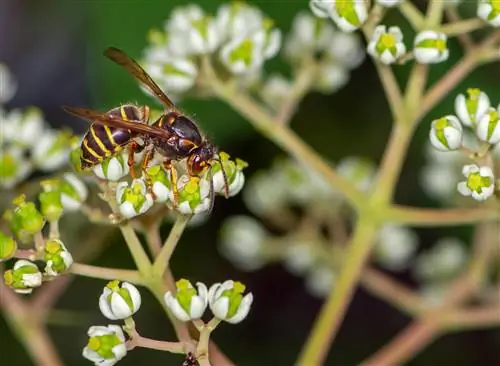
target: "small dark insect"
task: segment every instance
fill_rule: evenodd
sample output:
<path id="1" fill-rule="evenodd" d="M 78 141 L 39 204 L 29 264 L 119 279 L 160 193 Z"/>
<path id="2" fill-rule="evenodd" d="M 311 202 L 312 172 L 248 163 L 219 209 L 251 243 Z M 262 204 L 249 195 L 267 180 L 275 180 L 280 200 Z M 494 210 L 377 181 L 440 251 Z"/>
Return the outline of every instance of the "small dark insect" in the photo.
<path id="1" fill-rule="evenodd" d="M 124 105 L 105 112 L 73 107 L 63 107 L 67 112 L 92 122 L 89 130 L 85 135 L 82 142 L 81 169 L 88 169 L 100 163 L 107 158 L 113 156 L 127 147 L 129 151 L 128 163 L 132 177 L 136 177 L 133 169 L 134 161 L 134 155 L 145 150 L 144 158 L 141 165 L 149 190 L 152 184 L 146 169 L 156 151 L 164 157 L 163 166 L 171 175 L 173 193 L 177 203 L 178 192 L 176 172 L 171 162 L 186 158 L 188 174 L 194 177 L 199 177 L 208 171 L 210 182 L 210 197 L 212 206 L 214 199 L 214 191 L 212 177 L 212 165 L 215 161 L 220 163 L 224 181 L 225 195 L 228 196 L 228 182 L 220 159 L 217 154 L 218 150 L 202 133 L 196 124 L 178 109 L 169 98 L 138 63 L 122 51 L 116 48 L 110 47 L 104 52 L 105 56 L 124 68 L 153 93 L 164 105 L 165 111 L 153 124 L 149 125 L 149 106 Z"/>
<path id="2" fill-rule="evenodd" d="M 183 360 L 182 366 L 199 366 L 199 364 L 194 355 L 190 352 L 186 355 L 186 357 L 184 361 Z"/>

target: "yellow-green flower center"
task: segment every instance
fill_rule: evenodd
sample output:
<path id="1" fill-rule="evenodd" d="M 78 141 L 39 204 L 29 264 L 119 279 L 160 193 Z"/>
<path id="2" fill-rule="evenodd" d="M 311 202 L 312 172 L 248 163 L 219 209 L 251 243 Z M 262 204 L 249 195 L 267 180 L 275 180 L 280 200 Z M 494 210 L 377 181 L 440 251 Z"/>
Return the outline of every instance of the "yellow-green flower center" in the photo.
<path id="1" fill-rule="evenodd" d="M 345 0 L 343 1 L 336 1 L 335 6 L 336 10 L 340 17 L 345 18 L 350 24 L 355 25 L 359 25 L 361 22 L 355 9 L 355 1 L 353 0 Z"/>
<path id="2" fill-rule="evenodd" d="M 489 187 L 492 183 L 491 178 L 489 177 L 482 177 L 478 172 L 474 173 L 472 173 L 468 176 L 467 181 L 467 186 L 469 189 L 478 193 L 482 193 L 482 189 Z"/>
<path id="3" fill-rule="evenodd" d="M 196 289 L 192 287 L 191 283 L 187 279 L 182 279 L 178 281 L 177 280 L 176 285 L 177 291 L 175 296 L 181 306 L 188 314 L 190 313 L 192 297 L 197 295 Z"/>
<path id="4" fill-rule="evenodd" d="M 232 289 L 225 290 L 220 297 L 227 297 L 229 300 L 229 305 L 228 309 L 227 318 L 231 318 L 235 316 L 241 304 L 243 298 L 243 294 L 246 288 L 242 283 L 237 281 L 238 282 L 234 282 Z"/>
<path id="5" fill-rule="evenodd" d="M 380 37 L 376 47 L 378 53 L 380 54 L 384 52 L 385 50 L 389 50 L 392 54 L 395 54 L 397 50 L 396 51 L 396 47 L 397 41 L 395 35 L 389 33 L 385 33 L 380 36 Z"/>
<path id="6" fill-rule="evenodd" d="M 130 309 L 134 310 L 134 307 L 132 299 L 128 290 L 124 288 L 120 287 L 120 281 L 116 280 L 113 280 L 108 283 L 106 287 L 113 291 L 109 294 L 107 299 L 110 304 L 112 302 L 111 301 L 113 293 L 116 293 L 126 302 Z"/>
<path id="7" fill-rule="evenodd" d="M 12 155 L 10 154 L 1 154 L 0 167 L 0 178 L 9 178 L 14 177 L 18 170 L 18 166 L 20 162 Z"/>
<path id="8" fill-rule="evenodd" d="M 252 61 L 253 51 L 255 46 L 251 39 L 245 39 L 243 42 L 232 50 L 229 57 L 230 61 L 234 63 L 238 61 L 242 61 L 246 65 L 250 65 Z"/>
<path id="9" fill-rule="evenodd" d="M 96 336 L 89 338 L 87 346 L 89 349 L 95 352 L 105 359 L 112 359 L 116 357 L 113 352 L 113 348 L 121 343 L 120 339 L 114 334 L 110 334 L 108 335 Z"/>

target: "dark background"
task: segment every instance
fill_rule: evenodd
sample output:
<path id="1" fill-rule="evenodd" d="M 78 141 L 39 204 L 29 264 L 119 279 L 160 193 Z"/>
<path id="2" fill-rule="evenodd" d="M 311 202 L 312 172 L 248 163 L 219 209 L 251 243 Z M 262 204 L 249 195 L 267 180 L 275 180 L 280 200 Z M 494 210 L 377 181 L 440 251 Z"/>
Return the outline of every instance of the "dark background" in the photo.
<path id="1" fill-rule="evenodd" d="M 152 100 L 140 91 L 134 80 L 102 56 L 102 50 L 111 45 L 121 48 L 137 59 L 146 45 L 147 31 L 153 27 L 161 27 L 171 10 L 185 1 L 143 0 L 64 1 L 60 0 L 0 0 L 0 60 L 9 66 L 19 82 L 19 91 L 8 107 L 40 106 L 53 126 L 71 125 L 76 131 L 83 132 L 87 125 L 62 113 L 60 105 L 90 106 L 104 110 L 128 100 L 151 104 Z M 239 325 L 222 324 L 212 337 L 226 354 L 239 365 L 292 365 L 302 346 L 322 302 L 307 294 L 301 278 L 293 277 L 279 265 L 270 265 L 255 273 L 240 273 L 218 254 L 217 245 L 218 228 L 227 216 L 248 212 L 239 196 L 229 200 L 219 200 L 213 215 L 205 225 L 191 229 L 183 236 L 173 258 L 172 267 L 175 276 L 211 283 L 229 278 L 241 280 L 254 293 L 255 301 L 249 317 Z M 324 156 L 336 161 L 347 155 L 366 156 L 378 163 L 383 152 L 391 124 L 389 111 L 371 60 L 367 58 L 360 68 L 355 70 L 348 85 L 333 95 L 310 94 L 303 101 L 291 126 Z M 408 318 L 359 289 L 326 364 L 345 366 L 354 365 L 387 342 L 409 322 Z M 184 100 L 180 106 L 196 116 L 200 125 L 214 141 L 233 156 L 238 156 L 250 163 L 247 174 L 266 167 L 281 153 L 273 144 L 256 134 L 248 123 L 219 101 Z M 50 326 L 50 333 L 65 363 L 69 365 L 87 365 L 91 363 L 80 356 L 85 342 L 88 325 L 109 323 L 100 315 L 97 302 L 104 281 L 77 278 L 59 302 L 57 308 L 76 310 L 75 325 L 63 327 Z M 498 331 L 476 331 L 442 337 L 419 354 L 409 365 L 500 365 L 500 335 Z M 425 160 L 423 149 L 430 121 L 453 110 L 453 99 L 456 93 L 452 93 L 421 124 L 412 143 L 397 193 L 397 202 L 419 206 L 437 206 L 424 195 L 418 185 L 419 170 Z M 152 338 L 173 339 L 171 327 L 155 300 L 143 291 L 143 307 L 135 318 L 140 332 Z M 308 10 L 308 1 L 250 1 L 276 20 L 276 25 L 285 32 L 289 29 L 294 15 L 301 10 Z M 4 320 L 0 317 L 0 363 L 18 366 L 31 365 L 25 352 L 12 335 Z M 494 103 L 500 101 L 500 69 L 497 64 L 476 71 L 456 92 L 461 92 L 467 87 L 477 86 L 486 91 Z M 94 260 L 94 264 L 128 268 L 134 266 L 120 237 L 111 235 L 102 254 Z M 151 364 L 178 365 L 183 361 L 180 356 L 148 350 L 135 349 L 119 365 Z M 431 244 L 438 238 L 447 235 L 458 235 L 468 240 L 470 232 L 466 227 L 418 230 L 423 248 Z M 431 81 L 442 75 L 461 54 L 459 47 L 452 42 L 451 60 L 432 68 Z M 399 18 L 396 10 L 392 10 L 384 23 L 400 25 L 407 33 L 407 24 Z M 213 11 L 223 2 L 212 0 L 202 0 L 201 5 L 208 11 Z M 285 64 L 273 59 L 266 68 L 288 72 Z M 409 66 L 397 68 L 399 80 L 405 81 Z M 471 15 L 475 4 L 468 4 L 462 9 Z M 167 224 L 162 234 L 169 233 Z M 412 36 L 408 33 L 407 46 Z"/>

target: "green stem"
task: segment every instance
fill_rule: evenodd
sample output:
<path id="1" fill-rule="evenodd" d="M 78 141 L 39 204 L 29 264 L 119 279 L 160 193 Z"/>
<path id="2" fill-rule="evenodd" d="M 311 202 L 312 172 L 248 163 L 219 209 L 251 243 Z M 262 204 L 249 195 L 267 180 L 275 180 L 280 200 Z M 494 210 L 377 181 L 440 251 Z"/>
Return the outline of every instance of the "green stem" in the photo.
<path id="1" fill-rule="evenodd" d="M 162 277 L 165 269 L 169 267 L 169 262 L 172 255 L 178 242 L 188 223 L 191 217 L 190 215 L 179 215 L 176 220 L 161 250 L 154 263 L 153 267 L 153 271 L 157 276 Z"/>
<path id="2" fill-rule="evenodd" d="M 377 229 L 375 225 L 361 218 L 356 228 L 351 242 L 349 245 L 339 278 L 335 283 L 331 293 L 323 306 L 297 362 L 297 366 L 302 366 L 321 365 L 326 357 L 330 346 L 339 328 L 342 319 L 351 300 L 364 266 L 369 256 L 372 246 L 370 241 Z"/>
<path id="3" fill-rule="evenodd" d="M 438 26 L 441 22 L 442 20 L 445 1 L 441 0 L 431 0 L 428 6 L 425 23 L 427 27 L 434 27 Z"/>
<path id="4" fill-rule="evenodd" d="M 414 30 L 417 31 L 421 30 L 423 28 L 425 20 L 424 21 L 424 16 L 420 10 L 409 0 L 404 0 L 399 7 L 400 10 L 403 15 L 408 21 Z"/>
<path id="5" fill-rule="evenodd" d="M 124 281 L 139 285 L 144 284 L 144 280 L 141 275 L 137 270 L 130 270 L 109 268 L 90 265 L 79 263 L 73 263 L 70 269 L 70 273 L 81 276 L 99 279 L 104 280 L 117 280 Z"/>
<path id="6" fill-rule="evenodd" d="M 469 33 L 475 30 L 481 29 L 487 26 L 487 23 L 481 19 L 477 18 L 472 18 L 470 19 L 462 20 L 442 25 L 439 31 L 450 37 L 456 36 Z"/>
<path id="7" fill-rule="evenodd" d="M 419 115 L 419 111 L 421 108 L 421 102 L 425 89 L 427 78 L 428 66 L 423 64 L 415 63 L 412 68 L 412 70 L 408 82 L 405 94 L 405 98 L 407 117 L 407 124 L 415 124 L 416 120 L 417 120 L 415 116 Z"/>
<path id="8" fill-rule="evenodd" d="M 139 271 L 144 275 L 148 275 L 151 269 L 151 263 L 146 253 L 143 248 L 139 239 L 133 228 L 129 225 L 120 225 L 120 230 L 127 244 L 128 248 Z"/>

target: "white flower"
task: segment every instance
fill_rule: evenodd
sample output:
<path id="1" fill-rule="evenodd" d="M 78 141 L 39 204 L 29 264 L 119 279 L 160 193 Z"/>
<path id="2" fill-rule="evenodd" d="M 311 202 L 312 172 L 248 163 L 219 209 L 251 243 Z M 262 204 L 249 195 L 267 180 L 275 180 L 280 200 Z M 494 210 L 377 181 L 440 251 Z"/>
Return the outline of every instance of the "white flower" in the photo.
<path id="1" fill-rule="evenodd" d="M 348 32 L 353 32 L 362 26 L 368 17 L 368 12 L 367 3 L 363 0 L 332 0 L 331 2 L 333 6 L 330 16 L 341 31 Z"/>
<path id="2" fill-rule="evenodd" d="M 388 32 L 386 26 L 380 25 L 375 28 L 373 35 L 368 45 L 367 52 L 373 57 L 379 60 L 386 65 L 393 64 L 406 53 L 406 48 L 403 42 L 403 35 L 399 27 L 389 27 Z"/>
<path id="3" fill-rule="evenodd" d="M 110 320 L 115 320 L 124 319 L 130 317 L 140 309 L 141 303 L 141 295 L 135 286 L 127 282 L 120 283 L 120 281 L 116 280 L 114 281 L 110 281 L 104 288 L 99 300 L 99 307 L 103 315 Z"/>
<path id="4" fill-rule="evenodd" d="M 333 8 L 335 3 L 331 0 L 310 0 L 309 3 L 310 8 L 314 15 L 321 18 L 327 18 L 332 16 Z"/>
<path id="5" fill-rule="evenodd" d="M 359 190 L 366 191 L 370 189 L 373 183 L 375 177 L 376 171 L 374 164 L 370 160 L 360 157 L 352 156 L 343 158 L 338 164 L 337 167 L 338 172 L 343 176 L 353 183 Z"/>
<path id="6" fill-rule="evenodd" d="M 262 13 L 259 9 L 244 2 L 238 2 L 240 1 L 222 5 L 219 7 L 216 18 L 216 21 L 219 33 L 223 39 L 233 38 L 233 37 L 254 32 L 262 27 L 264 22 L 264 17 Z"/>
<path id="7" fill-rule="evenodd" d="M 83 350 L 82 356 L 93 362 L 97 366 L 113 366 L 120 360 L 125 357 L 127 350 L 125 343 L 125 337 L 120 326 L 116 325 L 108 325 L 107 327 L 103 326 L 94 326 L 90 327 L 87 333 L 90 338 L 87 345 Z"/>
<path id="8" fill-rule="evenodd" d="M 478 2 L 477 15 L 478 17 L 484 20 L 494 27 L 500 27 L 500 5 L 498 0 L 481 0 Z"/>
<path id="9" fill-rule="evenodd" d="M 359 66 L 365 58 L 365 51 L 361 39 L 358 34 L 350 33 L 346 33 L 335 31 L 331 36 L 328 43 L 326 43 L 326 55 L 332 60 L 339 63 L 343 66 L 349 69 L 353 69 Z"/>
<path id="10" fill-rule="evenodd" d="M 129 154 L 120 154 L 105 160 L 99 164 L 93 167 L 93 171 L 95 175 L 101 179 L 112 181 L 118 181 L 129 173 L 129 167 L 127 162 L 125 158 Z"/>
<path id="11" fill-rule="evenodd" d="M 263 30 L 247 35 L 239 36 L 234 38 L 222 47 L 220 54 L 221 61 L 230 71 L 236 74 L 242 74 L 254 71 L 262 66 L 265 60 L 264 54 L 266 39 L 266 34 Z"/>
<path id="12" fill-rule="evenodd" d="M 61 203 L 64 209 L 68 211 L 74 211 L 78 210 L 81 206 L 83 202 L 85 202 L 88 196 L 88 190 L 86 186 L 75 174 L 69 173 L 64 173 L 62 181 L 59 188 L 61 192 Z"/>
<path id="13" fill-rule="evenodd" d="M 205 179 L 201 179 L 189 176 L 190 175 L 182 175 L 178 180 L 177 184 L 178 190 L 178 201 L 175 209 L 179 212 L 186 215 L 193 214 L 197 214 L 209 210 L 211 205 L 210 188 L 210 183 Z M 169 197 L 171 202 L 175 202 L 174 192 L 172 190 Z"/>
<path id="14" fill-rule="evenodd" d="M 241 282 L 235 282 L 231 280 L 228 280 L 223 283 L 217 283 L 211 286 L 208 293 L 209 306 L 214 316 L 229 323 L 234 324 L 241 322 L 248 314 L 253 301 L 253 297 L 252 293 L 247 293 L 244 297 L 245 287 Z"/>
<path id="15" fill-rule="evenodd" d="M 239 193 L 243 187 L 245 182 L 245 177 L 243 171 L 248 165 L 248 164 L 240 159 L 230 160 L 229 155 L 223 152 L 220 152 L 219 156 L 223 166 L 224 172 L 221 171 L 220 162 L 215 167 L 215 172 L 212 178 L 215 192 L 222 195 L 226 195 L 226 182 L 227 179 L 227 191 L 228 197 L 232 197 Z M 210 180 L 210 176 L 207 171 L 205 178 Z M 226 177 L 225 181 L 224 174 Z"/>
<path id="16" fill-rule="evenodd" d="M 490 145 L 494 145 L 500 142 L 500 105 L 498 109 L 490 108 L 486 114 L 477 122 L 476 129 L 476 134 L 480 140 L 489 143 Z"/>
<path id="17" fill-rule="evenodd" d="M 172 294 L 169 290 L 164 296 L 164 300 L 166 305 L 175 316 L 180 320 L 185 322 L 192 320 L 200 319 L 205 311 L 208 303 L 208 293 L 206 285 L 200 282 L 196 283 L 196 290 L 189 281 L 185 279 L 182 279 L 176 282 L 176 293 Z"/>
<path id="18" fill-rule="evenodd" d="M 154 165 L 147 169 L 147 173 L 152 183 L 152 191 L 154 194 L 154 198 L 155 202 L 165 202 L 169 199 L 172 192 L 171 185 L 170 174 L 163 169 L 161 165 Z"/>
<path id="19" fill-rule="evenodd" d="M 258 221 L 248 216 L 239 215 L 230 217 L 224 221 L 221 231 L 221 244 L 220 249 L 222 253 L 238 267 L 243 270 L 251 271 L 262 267 L 263 261 L 261 252 L 262 248 L 262 244 L 268 235 L 266 231 Z"/>
<path id="20" fill-rule="evenodd" d="M 147 193 L 146 184 L 143 179 L 136 179 L 131 182 L 130 187 L 127 182 L 119 182 L 116 188 L 116 198 L 121 213 L 124 217 L 129 219 L 144 213 L 153 205 L 153 199 L 150 193 Z"/>
<path id="21" fill-rule="evenodd" d="M 429 30 L 424 30 L 417 34 L 414 41 L 414 49 L 413 51 L 416 61 L 423 64 L 433 64 L 442 62 L 447 60 L 449 56 L 449 50 L 447 44 L 447 37 L 444 33 L 440 33 Z"/>
<path id="22" fill-rule="evenodd" d="M 350 76 L 348 70 L 343 66 L 339 63 L 335 62 L 326 62 L 321 64 L 318 70 L 315 84 L 312 86 L 317 90 L 321 92 L 326 94 L 332 93 L 340 89 L 348 83 Z"/>
<path id="23" fill-rule="evenodd" d="M 458 95 L 455 100 L 455 111 L 457 116 L 461 121 L 465 125 L 470 127 L 475 125 L 487 112 L 490 107 L 490 101 L 487 94 L 476 88 L 470 88 L 466 90 L 467 94 L 467 97 L 462 94 Z"/>
<path id="24" fill-rule="evenodd" d="M 323 265 L 318 265 L 308 273 L 306 280 L 305 285 L 309 292 L 314 296 L 319 298 L 323 298 L 327 296 L 330 292 L 335 284 L 336 278 L 335 274 L 331 268 Z"/>
<path id="25" fill-rule="evenodd" d="M 208 16 L 203 11 L 197 4 L 191 4 L 190 5 L 179 7 L 172 12 L 170 17 L 165 26 L 167 34 L 169 51 L 174 55 L 181 56 L 187 56 L 197 54 L 204 54 L 212 52 L 217 48 L 221 41 L 221 36 L 217 28 L 217 24 Z"/>
<path id="26" fill-rule="evenodd" d="M 310 269 L 313 265 L 316 259 L 313 247 L 315 243 L 305 242 L 298 242 L 294 243 L 290 243 L 286 248 L 283 259 L 284 265 L 290 272 L 297 275 L 301 275 Z"/>
<path id="27" fill-rule="evenodd" d="M 445 151 L 456 150 L 462 146 L 463 133 L 463 129 L 458 119 L 454 115 L 449 115 L 432 121 L 429 136 L 431 144 L 437 149 L 441 151 Z"/>
<path id="28" fill-rule="evenodd" d="M 41 110 L 35 107 L 28 107 L 23 111 L 16 109 L 11 111 L 2 121 L 2 128 L 1 132 L 6 139 L 14 144 L 24 147 L 30 147 L 39 141 L 40 138 L 43 134 L 46 127 Z"/>
<path id="29" fill-rule="evenodd" d="M 421 184 L 426 193 L 433 198 L 443 200 L 448 200 L 453 197 L 454 193 L 456 193 L 456 182 L 458 175 L 454 166 L 450 166 L 446 164 L 436 163 L 434 162 L 424 167 L 421 173 Z"/>
<path id="30" fill-rule="evenodd" d="M 33 263 L 27 260 L 21 259 L 17 260 L 12 269 L 4 272 L 4 280 L 6 285 L 14 289 L 15 292 L 23 294 L 28 294 L 32 292 L 33 288 L 41 286 L 42 282 L 42 275 L 37 266 Z"/>
<path id="31" fill-rule="evenodd" d="M 414 232 L 408 228 L 394 225 L 385 225 L 379 232 L 375 249 L 375 257 L 385 268 L 396 271 L 406 268 L 412 256 L 416 251 L 418 243 L 418 238 Z"/>
<path id="32" fill-rule="evenodd" d="M 31 153 L 33 161 L 37 168 L 43 171 L 50 171 L 55 170 L 69 161 L 69 155 L 71 148 L 71 136 L 65 131 L 46 130 L 38 139 L 37 143 L 32 145 Z"/>
<path id="33" fill-rule="evenodd" d="M 198 74 L 198 70 L 195 64 L 190 60 L 186 58 L 173 57 L 165 53 L 165 57 L 160 58 L 155 56 L 155 59 L 146 59 L 144 66 L 152 78 L 156 80 L 160 87 L 167 89 L 174 94 L 181 94 L 191 89 L 195 84 Z"/>
<path id="34" fill-rule="evenodd" d="M 385 7 L 392 8 L 390 7 L 395 7 L 401 4 L 403 0 L 376 0 L 376 3 Z"/>
<path id="35" fill-rule="evenodd" d="M 44 260 L 46 261 L 45 272 L 47 275 L 55 277 L 70 268 L 73 263 L 73 258 L 71 254 L 67 249 L 63 242 L 57 239 L 51 239 L 46 242 L 44 249 Z"/>
<path id="36" fill-rule="evenodd" d="M 12 188 L 18 183 L 22 181 L 31 173 L 33 169 L 32 165 L 24 155 L 24 151 L 16 146 L 11 146 L 4 149 L 4 147 L 0 145 L 0 187 L 8 189 Z"/>
<path id="37" fill-rule="evenodd" d="M 467 252 L 465 244 L 457 238 L 442 238 L 431 249 L 421 254 L 416 261 L 414 269 L 415 275 L 420 279 L 426 281 L 440 281 L 451 278 L 465 267 L 467 260 Z"/>
<path id="38" fill-rule="evenodd" d="M 6 65 L 0 62 L 0 105 L 4 104 L 11 100 L 15 94 L 17 90 L 18 85 L 16 80 Z"/>
<path id="39" fill-rule="evenodd" d="M 288 94 L 291 86 L 291 82 L 281 75 L 277 74 L 271 74 L 266 80 L 264 84 L 260 89 L 260 96 L 264 102 L 275 110 L 279 108 L 281 104 Z"/>
<path id="40" fill-rule="evenodd" d="M 282 181 L 274 176 L 261 171 L 254 174 L 249 180 L 243 193 L 243 200 L 250 211 L 257 215 L 261 215 L 275 211 L 284 206 L 287 201 L 287 192 L 283 188 Z"/>
<path id="41" fill-rule="evenodd" d="M 494 183 L 495 179 L 492 169 L 486 166 L 479 167 L 478 165 L 473 164 L 464 166 L 462 172 L 466 179 L 465 181 L 458 183 L 457 188 L 460 194 L 467 196 L 472 196 L 476 200 L 483 201 L 489 198 L 494 192 L 495 187 Z"/>

